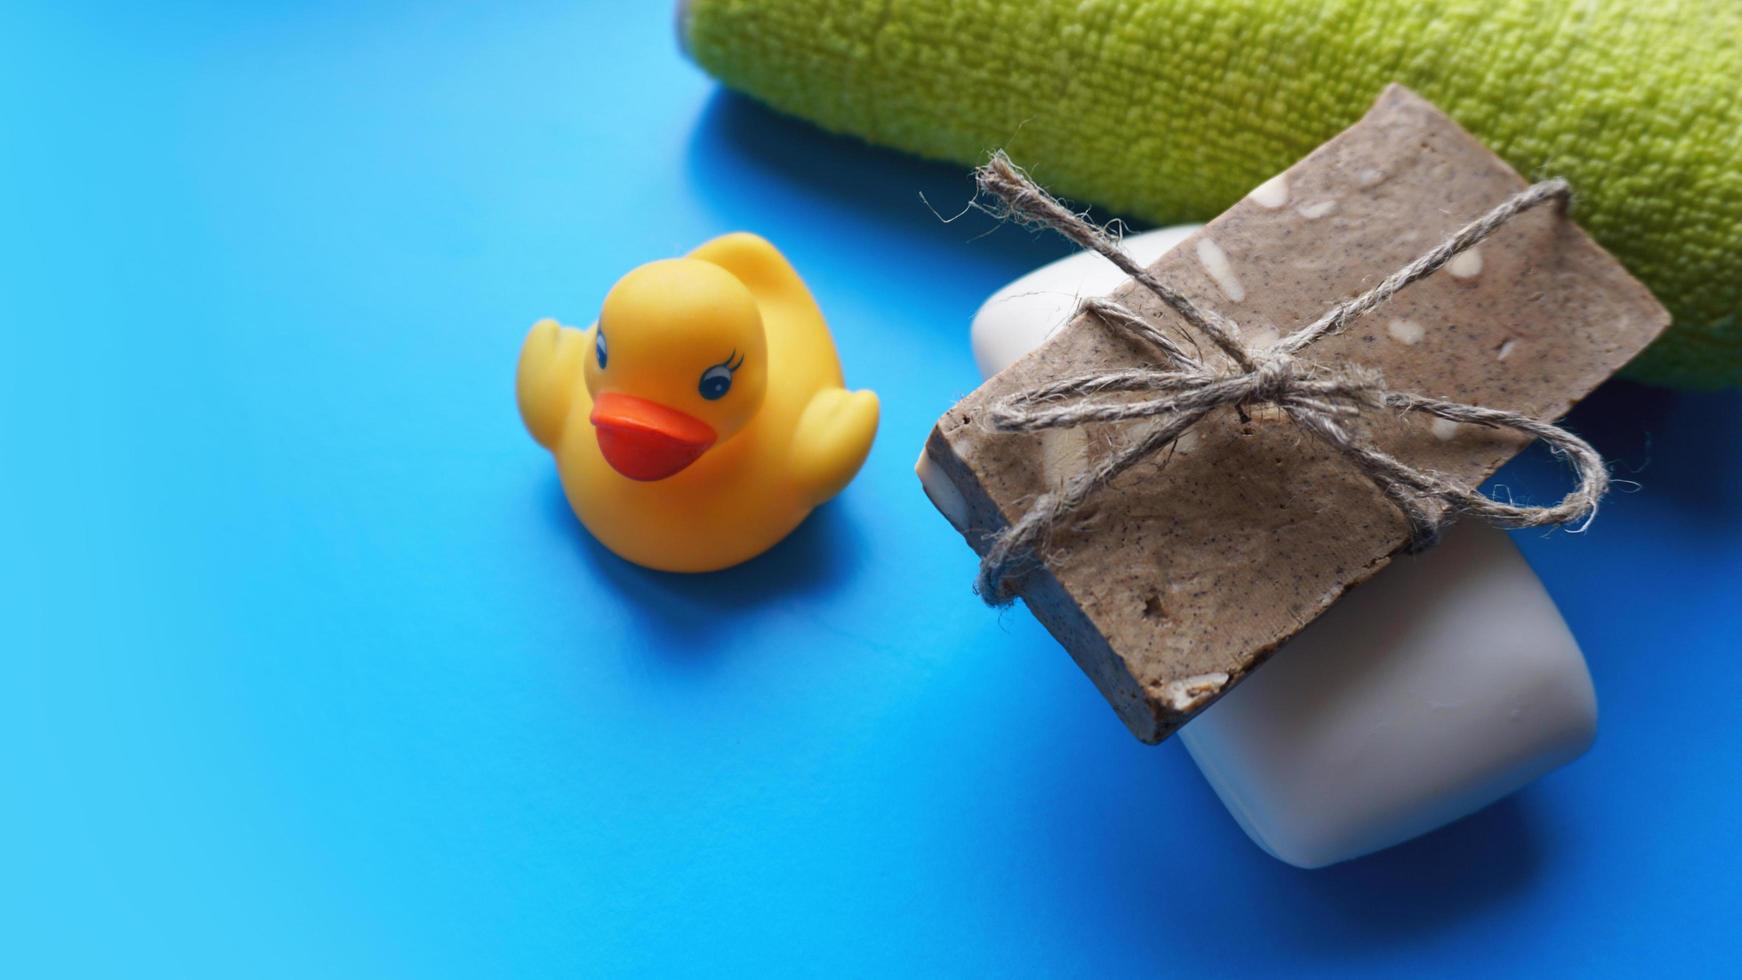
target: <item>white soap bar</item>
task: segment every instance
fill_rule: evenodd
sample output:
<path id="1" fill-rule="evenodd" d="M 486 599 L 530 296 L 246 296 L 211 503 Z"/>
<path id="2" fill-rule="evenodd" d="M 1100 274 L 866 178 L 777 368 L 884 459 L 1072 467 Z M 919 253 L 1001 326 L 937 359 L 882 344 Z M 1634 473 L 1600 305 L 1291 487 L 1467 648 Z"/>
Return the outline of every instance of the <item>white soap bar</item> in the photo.
<path id="1" fill-rule="evenodd" d="M 1127 276 L 1103 256 L 1085 251 L 1052 262 L 999 289 L 983 305 L 972 320 L 971 341 L 976 364 L 983 377 L 989 377 L 1039 345 L 1071 319 L 1080 300 L 1108 294 L 1123 283 Z M 1201 227 L 1194 225 L 1165 228 L 1124 238 L 1124 250 L 1141 265 L 1146 267 Z"/>
<path id="2" fill-rule="evenodd" d="M 1353 590 L 1273 656 L 1270 662 L 1180 731 L 1179 736 L 1228 809 L 1260 847 L 1292 865 L 1318 867 L 1387 848 L 1472 813 L 1583 754 L 1594 738 L 1597 712 L 1592 682 L 1579 648 L 1537 577 L 1503 531 L 1469 522 L 1451 528 L 1435 550 L 1399 559 L 1369 582 Z"/>
<path id="3" fill-rule="evenodd" d="M 1596 703 L 1587 665 L 1556 607 L 1507 535 L 1484 525 L 1471 523 L 1452 528 L 1440 546 L 1421 556 L 1400 558 L 1376 578 L 1354 590 L 1273 656 L 1273 660 L 1180 731 L 1180 738 L 1237 821 L 1262 848 L 1291 865 L 1317 867 L 1361 856 L 1438 828 L 1499 799 L 1583 753 L 1595 736 Z M 973 318 L 973 346 L 979 369 L 988 377 L 1020 357 L 1068 319 L 1079 298 L 1110 292 L 1124 277 L 1100 256 L 1084 253 L 1045 266 L 995 293 Z M 960 495 L 922 453 L 918 471 L 928 494 L 958 527 L 965 520 Z M 1148 265 L 1194 230 L 1174 227 L 1127 238 L 1124 246 Z"/>

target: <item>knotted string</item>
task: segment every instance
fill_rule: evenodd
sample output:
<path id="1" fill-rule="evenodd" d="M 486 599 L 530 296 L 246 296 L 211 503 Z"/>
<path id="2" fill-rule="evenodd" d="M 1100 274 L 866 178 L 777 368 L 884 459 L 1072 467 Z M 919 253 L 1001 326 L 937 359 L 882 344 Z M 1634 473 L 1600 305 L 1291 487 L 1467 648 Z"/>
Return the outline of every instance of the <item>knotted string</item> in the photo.
<path id="1" fill-rule="evenodd" d="M 1133 261 L 1110 235 L 1048 195 L 1000 150 L 977 173 L 980 188 L 1003 202 L 1005 217 L 1051 229 L 1107 258 L 1225 353 L 1231 364 L 1208 365 L 1137 313 L 1107 298 L 1086 300 L 1080 308 L 1110 328 L 1134 337 L 1158 353 L 1160 365 L 1084 374 L 1054 380 L 998 401 L 983 416 L 995 431 L 1024 432 L 1144 419 L 1159 420 L 1132 440 L 1036 498 L 1027 512 L 991 539 L 980 567 L 975 589 L 989 605 L 1011 603 L 1019 577 L 1058 522 L 1131 467 L 1169 446 L 1213 409 L 1269 404 L 1351 461 L 1400 511 L 1409 525 L 1411 552 L 1435 543 L 1446 514 L 1469 514 L 1506 529 L 1589 522 L 1610 482 L 1603 460 L 1588 443 L 1554 423 L 1523 414 L 1386 389 L 1378 372 L 1355 364 L 1321 365 L 1295 355 L 1434 272 L 1520 214 L 1547 202 L 1565 203 L 1571 188 L 1562 178 L 1540 182 L 1516 194 L 1362 294 L 1340 304 L 1262 352 L 1246 349 L 1233 320 L 1198 305 Z M 1344 425 L 1367 410 L 1424 413 L 1454 422 L 1514 430 L 1542 441 L 1575 468 L 1579 485 L 1555 505 L 1535 507 L 1502 502 L 1393 458 Z M 1137 401 L 1108 396 L 1146 395 Z"/>

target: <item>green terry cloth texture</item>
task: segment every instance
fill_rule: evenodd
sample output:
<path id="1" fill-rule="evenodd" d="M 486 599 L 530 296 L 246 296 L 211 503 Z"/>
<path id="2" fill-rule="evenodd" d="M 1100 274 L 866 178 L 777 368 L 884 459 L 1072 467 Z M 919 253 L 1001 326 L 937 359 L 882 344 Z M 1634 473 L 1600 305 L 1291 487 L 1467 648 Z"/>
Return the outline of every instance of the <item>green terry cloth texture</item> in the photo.
<path id="1" fill-rule="evenodd" d="M 1576 188 L 1575 218 L 1649 286 L 1675 315 L 1675 326 L 1627 370 L 1636 378 L 1687 387 L 1742 385 L 1742 4 L 1742 0 L 689 0 L 679 28 L 692 58 L 727 85 L 833 131 L 969 166 L 1001 146 L 1054 192 L 1157 223 L 1206 220 L 1355 120 L 1390 81 L 1403 82 L 1446 110 L 1528 177 L 1565 176 Z"/>

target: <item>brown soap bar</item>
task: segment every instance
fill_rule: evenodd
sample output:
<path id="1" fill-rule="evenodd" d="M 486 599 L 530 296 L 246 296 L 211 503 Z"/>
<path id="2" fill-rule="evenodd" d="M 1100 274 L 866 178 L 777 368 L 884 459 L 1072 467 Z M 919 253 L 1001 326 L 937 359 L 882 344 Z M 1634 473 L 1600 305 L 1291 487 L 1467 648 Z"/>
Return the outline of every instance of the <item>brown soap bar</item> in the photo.
<path id="1" fill-rule="evenodd" d="M 1159 742 L 1219 697 L 1350 588 L 1380 571 L 1408 540 L 1403 517 L 1352 464 L 1275 412 L 1216 410 L 1172 447 L 1133 468 L 1055 530 L 1043 557 L 1021 581 L 1020 595 L 1142 741 Z M 1201 305 L 1219 310 L 1239 324 L 1243 341 L 1260 348 L 1368 288 L 1527 185 L 1521 177 L 1435 107 L 1401 86 L 1390 86 L 1366 116 L 1156 262 L 1150 269 Z M 1381 370 L 1390 388 L 1556 419 L 1637 353 L 1668 325 L 1668 314 L 1644 288 L 1554 205 L 1521 214 L 1472 251 L 1300 356 L 1324 364 L 1356 362 Z M 977 551 L 1041 493 L 1135 430 L 1109 425 L 1018 434 L 996 433 L 978 421 L 987 405 L 1061 376 L 1154 363 L 1151 351 L 1080 315 L 1039 348 L 981 386 L 941 418 L 926 444 L 931 465 L 961 494 L 951 516 Z M 1474 486 L 1523 447 L 1525 439 L 1508 431 L 1372 412 L 1356 425 L 1380 448 L 1413 465 Z M 1113 297 L 1180 335 L 1191 333 L 1179 316 L 1129 281 Z M 1203 357 L 1222 357 L 1207 339 L 1199 340 Z"/>

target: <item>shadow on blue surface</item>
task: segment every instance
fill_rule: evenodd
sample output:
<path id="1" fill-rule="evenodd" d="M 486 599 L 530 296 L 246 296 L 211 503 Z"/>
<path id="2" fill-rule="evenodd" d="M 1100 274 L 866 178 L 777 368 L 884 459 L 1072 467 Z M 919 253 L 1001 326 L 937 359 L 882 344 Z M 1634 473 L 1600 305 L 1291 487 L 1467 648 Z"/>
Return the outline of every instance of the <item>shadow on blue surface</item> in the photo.
<path id="1" fill-rule="evenodd" d="M 1655 444 L 1660 433 L 1679 438 L 1693 437 L 1715 447 L 1742 447 L 1742 418 L 1735 412 L 1735 392 L 1681 392 L 1624 381 L 1610 381 L 1572 410 L 1567 421 L 1608 459 L 1617 480 L 1634 481 L 1687 520 L 1733 522 L 1742 515 L 1742 487 L 1738 486 L 1738 467 L 1726 453 L 1710 458 L 1697 452 L 1658 452 Z"/>
<path id="2" fill-rule="evenodd" d="M 689 172 L 694 188 L 735 220 L 752 225 L 768 220 L 773 200 L 798 192 L 822 209 L 851 212 L 841 216 L 844 229 L 875 221 L 884 234 L 911 239 L 915 247 L 934 247 L 941 241 L 972 242 L 974 247 L 961 249 L 965 262 L 993 262 L 1006 268 L 1011 279 L 1073 250 L 1054 233 L 999 227 L 1002 223 L 977 210 L 964 210 L 976 191 L 970 169 L 954 163 L 932 161 L 877 147 L 854 138 L 831 134 L 808 123 L 776 112 L 723 88 L 712 95 L 690 138 Z M 875 263 L 887 255 L 865 255 L 862 260 Z M 745 168 L 761 180 L 747 182 Z M 817 215 L 797 215 L 808 223 Z"/>
<path id="3" fill-rule="evenodd" d="M 554 474 L 548 482 L 547 508 L 553 533 L 573 541 L 583 560 L 617 589 L 617 608 L 633 616 L 656 637 L 675 641 L 675 645 L 649 642 L 657 650 L 705 648 L 707 635 L 720 627 L 720 618 L 776 600 L 792 600 L 849 586 L 855 555 L 862 552 L 855 524 L 841 516 L 842 503 L 835 500 L 818 508 L 789 535 L 766 553 L 740 565 L 712 573 L 688 574 L 657 571 L 638 566 L 612 553 L 587 532 L 571 509 Z"/>
<path id="4" fill-rule="evenodd" d="M 1498 901 L 1529 887 L 1544 862 L 1544 844 L 1538 827 L 1532 823 L 1527 789 L 1441 830 L 1371 856 L 1313 872 L 1284 871 L 1294 880 L 1287 885 L 1302 899 L 1332 905 L 1336 915 L 1313 914 L 1289 923 L 1292 940 L 1304 945 L 1358 949 L 1374 943 L 1405 941 L 1415 936 L 1452 927 Z"/>

